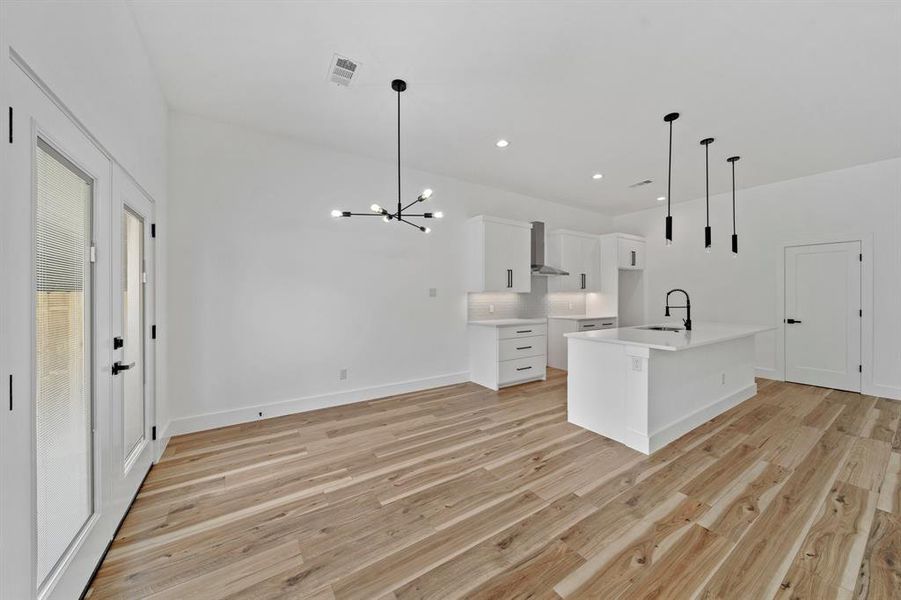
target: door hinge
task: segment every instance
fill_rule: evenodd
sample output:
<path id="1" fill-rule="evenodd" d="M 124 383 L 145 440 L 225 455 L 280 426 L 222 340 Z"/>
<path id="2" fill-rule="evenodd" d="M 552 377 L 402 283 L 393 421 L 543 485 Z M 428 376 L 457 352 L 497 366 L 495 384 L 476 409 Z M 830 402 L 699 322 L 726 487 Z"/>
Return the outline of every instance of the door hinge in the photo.
<path id="1" fill-rule="evenodd" d="M 13 142 L 13 107 L 10 106 L 8 110 L 9 121 L 8 125 L 9 129 L 9 143 L 12 144 Z"/>
<path id="2" fill-rule="evenodd" d="M 859 365 L 859 373 L 862 373 L 862 365 Z"/>
<path id="3" fill-rule="evenodd" d="M 155 340 L 157 336 L 156 329 L 157 326 L 155 324 L 151 326 L 151 339 Z"/>
<path id="4" fill-rule="evenodd" d="M 156 238 L 156 225 L 155 223 L 151 223 L 151 238 Z"/>
<path id="5" fill-rule="evenodd" d="M 92 244 L 90 247 L 89 258 L 91 263 L 96 263 L 96 246 Z"/>
<path id="6" fill-rule="evenodd" d="M 157 439 L 156 426 L 152 426 L 151 431 L 151 437 L 152 441 L 155 441 Z"/>

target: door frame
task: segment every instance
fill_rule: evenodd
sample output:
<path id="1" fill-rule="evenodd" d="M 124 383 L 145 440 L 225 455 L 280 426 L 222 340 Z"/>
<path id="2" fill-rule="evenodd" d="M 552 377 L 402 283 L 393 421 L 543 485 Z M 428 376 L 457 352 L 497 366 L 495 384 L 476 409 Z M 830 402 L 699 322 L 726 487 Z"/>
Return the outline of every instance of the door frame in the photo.
<path id="1" fill-rule="evenodd" d="M 776 334 L 776 364 L 779 371 L 777 380 L 786 381 L 786 322 L 785 303 L 786 299 L 785 288 L 785 263 L 786 249 L 790 247 L 851 242 L 860 242 L 863 258 L 861 269 L 861 309 L 863 313 L 861 320 L 861 395 L 880 395 L 873 390 L 874 318 L 874 233 L 847 232 L 842 234 L 783 242 L 777 262 L 777 312 L 778 320 Z"/>

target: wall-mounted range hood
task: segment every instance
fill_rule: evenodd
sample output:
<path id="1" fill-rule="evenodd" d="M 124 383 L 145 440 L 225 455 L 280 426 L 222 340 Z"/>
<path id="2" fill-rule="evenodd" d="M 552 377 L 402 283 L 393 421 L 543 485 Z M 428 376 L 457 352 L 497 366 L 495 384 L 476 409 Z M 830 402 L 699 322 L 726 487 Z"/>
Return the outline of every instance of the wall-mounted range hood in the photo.
<path id="1" fill-rule="evenodd" d="M 545 224 L 542 222 L 532 222 L 531 239 L 531 275 L 548 276 L 569 275 L 569 273 L 559 268 L 549 266 L 545 264 Z"/>

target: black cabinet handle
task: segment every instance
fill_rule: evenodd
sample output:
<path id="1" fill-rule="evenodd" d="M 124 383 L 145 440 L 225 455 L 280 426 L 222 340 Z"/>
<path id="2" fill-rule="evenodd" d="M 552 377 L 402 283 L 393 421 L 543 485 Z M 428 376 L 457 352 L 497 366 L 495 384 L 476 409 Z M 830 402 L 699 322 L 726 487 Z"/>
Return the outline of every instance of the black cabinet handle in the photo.
<path id="1" fill-rule="evenodd" d="M 631 266 L 636 266 L 636 252 L 637 251 L 633 250 L 631 252 Z"/>
<path id="2" fill-rule="evenodd" d="M 518 347 L 515 349 L 520 350 L 530 349 L 533 347 L 531 346 L 525 346 L 523 347 Z"/>
<path id="3" fill-rule="evenodd" d="M 586 274 L 582 273 L 584 274 L 581 274 L 581 289 L 586 289 Z"/>
<path id="4" fill-rule="evenodd" d="M 519 334 L 524 333 L 530 333 L 533 331 L 531 330 L 517 330 L 516 334 L 517 333 Z"/>
<path id="5" fill-rule="evenodd" d="M 528 370 L 532 368 L 531 366 L 526 366 L 528 367 L 517 368 L 517 371 L 521 371 Z"/>
<path id="6" fill-rule="evenodd" d="M 131 369 L 135 366 L 135 362 L 125 365 L 118 361 L 112 365 L 112 375 L 117 375 L 119 372 Z"/>
<path id="7" fill-rule="evenodd" d="M 507 269 L 507 280 L 508 280 L 507 285 L 508 289 L 513 287 L 513 270 L 511 269 Z"/>
<path id="8" fill-rule="evenodd" d="M 796 320 L 791 318 L 789 318 L 784 321 L 788 324 L 799 324 L 803 322 L 800 320 Z"/>
<path id="9" fill-rule="evenodd" d="M 609 323 L 602 323 L 602 326 L 608 327 L 613 325 L 615 323 L 611 322 L 607 322 Z"/>
<path id="10" fill-rule="evenodd" d="M 583 329 L 587 329 L 596 327 L 596 325 L 594 324 L 586 324 L 582 326 Z"/>

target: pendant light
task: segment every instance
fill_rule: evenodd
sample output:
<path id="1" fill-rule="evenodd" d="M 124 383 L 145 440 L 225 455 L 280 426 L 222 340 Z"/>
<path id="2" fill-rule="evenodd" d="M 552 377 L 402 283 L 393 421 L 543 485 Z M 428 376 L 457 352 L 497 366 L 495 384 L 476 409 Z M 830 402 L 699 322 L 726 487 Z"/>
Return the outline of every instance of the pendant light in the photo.
<path id="1" fill-rule="evenodd" d="M 671 182 L 672 160 L 672 129 L 673 121 L 679 118 L 679 113 L 673 112 L 664 116 L 664 121 L 669 123 L 669 140 L 668 163 L 667 190 L 667 215 L 665 221 L 665 242 L 666 246 L 672 246 L 672 234 L 671 199 Z"/>
<path id="2" fill-rule="evenodd" d="M 735 163 L 741 158 L 738 156 L 734 156 L 727 158 L 727 162 L 731 163 L 732 169 L 732 218 L 733 223 L 732 246 L 732 251 L 734 254 L 738 254 L 738 238 L 736 230 L 736 215 L 735 192 Z"/>
<path id="3" fill-rule="evenodd" d="M 355 216 L 381 216 L 384 222 L 396 221 L 401 223 L 405 223 L 425 233 L 431 232 L 431 228 L 411 222 L 406 218 L 415 217 L 428 219 L 443 218 L 443 212 L 426 212 L 415 214 L 405 213 L 411 206 L 429 199 L 432 195 L 432 189 L 425 189 L 416 199 L 405 206 L 402 205 L 401 194 L 400 128 L 400 101 L 401 93 L 405 91 L 407 86 L 406 81 L 396 79 L 391 82 L 391 87 L 397 94 L 397 207 L 396 212 L 391 212 L 374 203 L 370 207 L 371 213 L 356 213 L 337 209 L 331 211 L 331 216 L 337 218 L 343 218 Z"/>
<path id="4" fill-rule="evenodd" d="M 700 141 L 700 144 L 705 147 L 705 179 L 706 201 L 706 215 L 705 238 L 705 252 L 710 253 L 711 249 L 712 239 L 710 221 L 709 196 L 709 145 L 714 142 L 714 138 L 706 138 Z"/>

